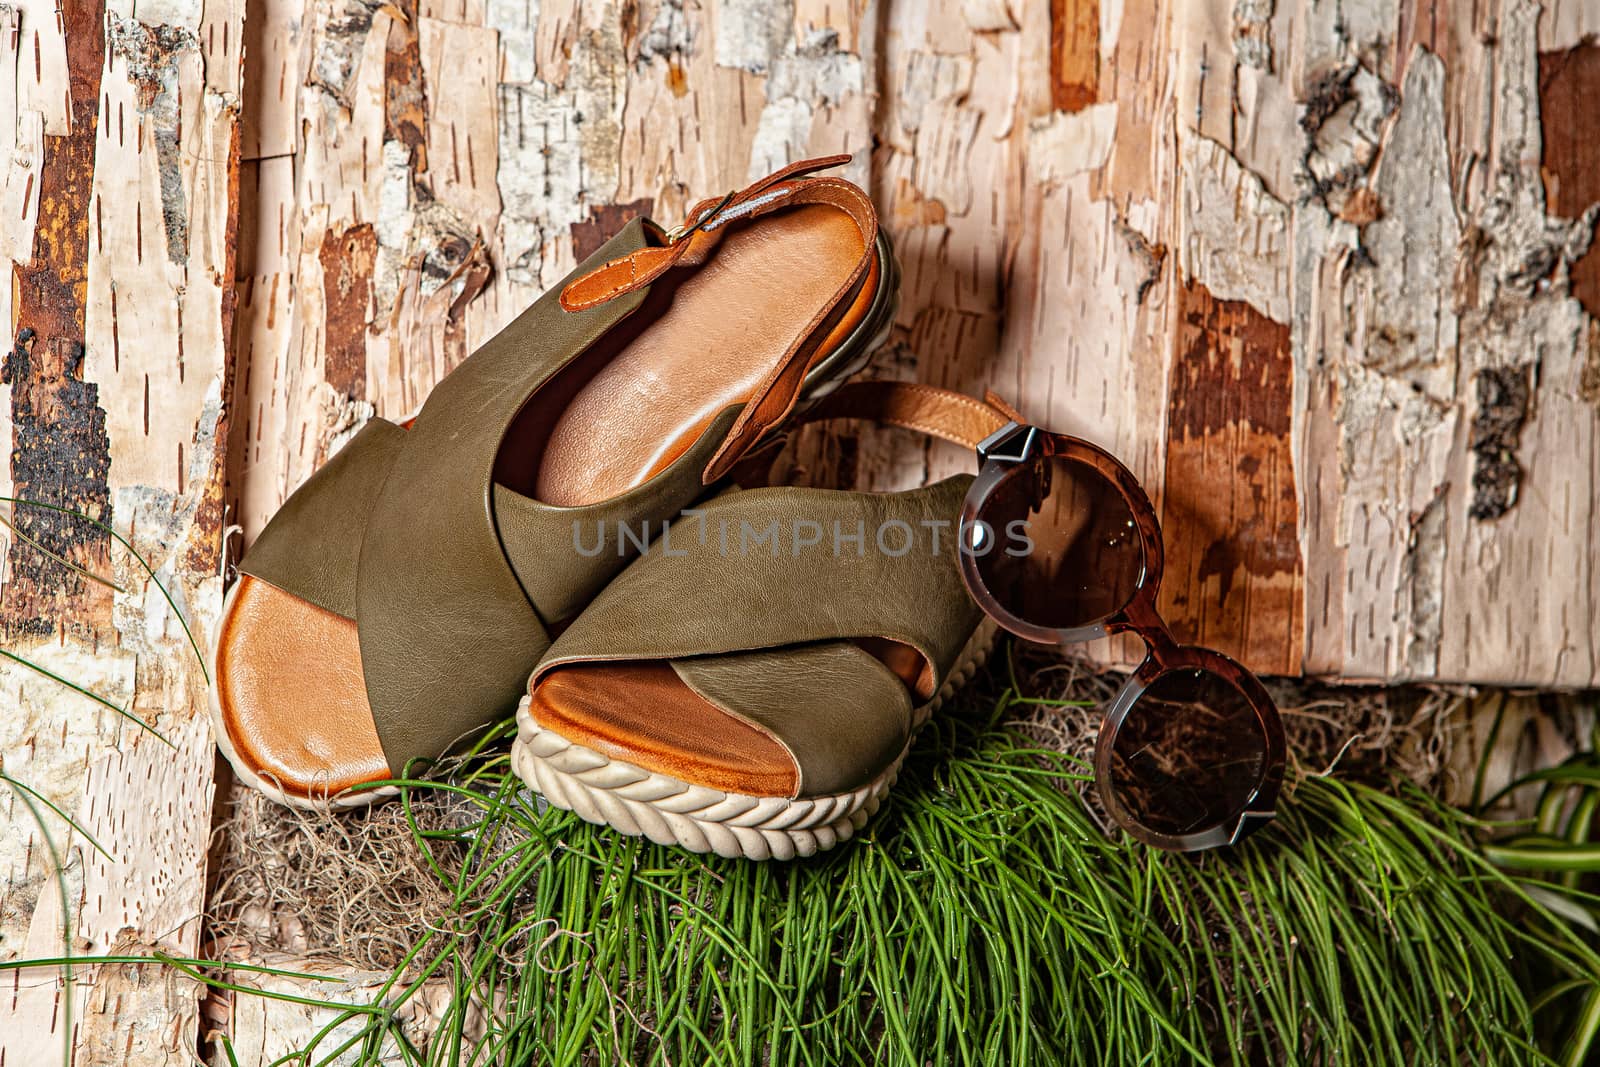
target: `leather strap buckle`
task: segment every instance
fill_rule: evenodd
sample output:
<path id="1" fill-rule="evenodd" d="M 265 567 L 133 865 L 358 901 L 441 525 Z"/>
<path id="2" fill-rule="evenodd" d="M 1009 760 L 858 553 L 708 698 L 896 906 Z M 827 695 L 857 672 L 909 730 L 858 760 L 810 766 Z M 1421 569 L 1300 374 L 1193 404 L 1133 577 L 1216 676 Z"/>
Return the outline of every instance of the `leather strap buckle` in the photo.
<path id="1" fill-rule="evenodd" d="M 728 207 L 738 194 L 734 191 L 730 191 L 712 208 L 702 213 L 692 222 L 681 223 L 666 232 L 664 236 L 668 245 L 675 245 L 692 234 L 705 228 Z"/>

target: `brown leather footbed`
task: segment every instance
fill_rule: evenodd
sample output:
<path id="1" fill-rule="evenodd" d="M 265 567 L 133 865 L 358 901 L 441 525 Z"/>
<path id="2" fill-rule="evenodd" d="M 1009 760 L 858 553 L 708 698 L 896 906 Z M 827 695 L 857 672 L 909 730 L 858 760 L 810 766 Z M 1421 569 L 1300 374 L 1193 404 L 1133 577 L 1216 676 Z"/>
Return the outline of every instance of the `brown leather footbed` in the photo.
<path id="1" fill-rule="evenodd" d="M 566 738 L 615 758 L 687 781 L 747 795 L 793 797 L 798 789 L 799 770 L 787 749 L 762 729 L 729 715 L 687 687 L 667 663 L 629 663 L 567 666 L 553 670 L 543 677 L 529 700 L 533 720 Z"/>
<path id="2" fill-rule="evenodd" d="M 252 576 L 241 574 L 221 633 L 215 678 L 224 725 L 238 758 L 284 791 L 297 796 L 331 795 L 361 783 L 387 778 L 390 772 L 367 703 L 356 624 Z"/>
<path id="3" fill-rule="evenodd" d="M 656 773 L 746 796 L 796 796 L 800 773 L 789 750 L 764 730 L 730 714 L 690 688 L 667 663 L 606 663 L 567 665 L 546 673 L 530 693 L 530 713 L 536 723 L 574 742 Z M 911 647 L 882 639 L 863 639 L 857 643 L 896 673 L 923 703 L 931 696 L 932 669 L 923 656 Z"/>
<path id="4" fill-rule="evenodd" d="M 555 506 L 579 506 L 609 499 L 647 480 L 695 442 L 720 411 L 747 398 L 849 279 L 866 250 L 863 236 L 851 216 L 828 205 L 804 205 L 729 227 L 710 261 L 696 268 L 676 268 L 652 285 L 645 305 L 629 317 L 638 327 L 616 330 L 539 391 L 518 421 L 544 436 L 528 495 Z M 506 448 L 507 466 L 530 453 Z M 514 474 L 508 469 L 498 479 L 515 489 Z M 862 315 L 870 299 L 856 300 Z"/>
<path id="5" fill-rule="evenodd" d="M 539 391 L 507 436 L 495 478 L 546 503 L 569 506 L 607 499 L 640 484 L 691 445 L 719 411 L 745 400 L 850 276 L 866 249 L 861 231 L 846 213 L 824 205 L 806 205 L 764 216 L 758 223 L 731 225 L 711 260 L 697 269 L 676 269 L 653 286 L 644 306 Z M 389 776 L 362 680 L 356 624 L 258 579 L 242 575 L 219 644 L 216 686 L 224 727 L 238 759 L 291 794 L 316 797 Z M 734 748 L 678 767 L 788 796 L 798 773 L 786 750 L 775 741 L 709 705 L 672 676 L 670 685 L 650 680 L 655 714 L 709 727 Z M 831 351 L 865 317 L 880 278 L 877 262 L 848 304 L 816 333 L 818 355 Z M 562 707 L 642 707 L 632 686 L 645 680 L 608 667 L 592 696 L 580 702 L 562 689 Z M 679 759 L 688 761 L 693 746 L 683 743 Z M 618 727 L 634 720 L 622 710 Z"/>

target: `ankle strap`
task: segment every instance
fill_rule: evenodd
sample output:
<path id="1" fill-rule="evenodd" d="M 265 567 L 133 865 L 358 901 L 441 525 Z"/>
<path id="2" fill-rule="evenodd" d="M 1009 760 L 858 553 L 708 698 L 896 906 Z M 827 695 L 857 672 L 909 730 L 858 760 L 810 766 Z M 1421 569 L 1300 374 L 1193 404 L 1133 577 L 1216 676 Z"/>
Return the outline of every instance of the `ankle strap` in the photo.
<path id="1" fill-rule="evenodd" d="M 935 386 L 899 381 L 871 380 L 845 384 L 796 418 L 796 423 L 813 422 L 831 419 L 860 419 L 917 431 L 962 446 L 975 449 L 979 443 L 1009 423 L 1026 421 L 1021 414 L 992 392 L 986 392 L 983 400 Z"/>
<path id="2" fill-rule="evenodd" d="M 876 216 L 869 199 L 848 183 L 835 180 L 817 184 L 800 183 L 780 188 L 783 182 L 849 162 L 852 156 L 844 154 L 798 161 L 738 191 L 700 201 L 690 211 L 686 223 L 660 235 L 665 244 L 649 246 L 608 262 L 566 284 L 559 296 L 560 307 L 569 312 L 585 310 L 647 285 L 675 265 L 694 265 L 705 260 L 721 236 L 714 231 L 727 223 L 805 202 L 827 203 L 845 210 L 861 226 L 869 254 L 876 234 Z"/>

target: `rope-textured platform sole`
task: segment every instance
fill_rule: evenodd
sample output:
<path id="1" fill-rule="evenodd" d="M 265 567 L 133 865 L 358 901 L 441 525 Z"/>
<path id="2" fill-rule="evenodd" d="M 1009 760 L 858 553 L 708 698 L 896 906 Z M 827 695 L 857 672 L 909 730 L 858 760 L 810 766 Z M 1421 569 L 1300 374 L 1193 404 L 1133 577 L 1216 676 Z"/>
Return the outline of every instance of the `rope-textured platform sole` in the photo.
<path id="1" fill-rule="evenodd" d="M 517 711 L 518 735 L 511 752 L 512 767 L 521 779 L 554 806 L 574 812 L 587 821 L 666 845 L 733 858 L 788 860 L 824 851 L 853 836 L 877 810 L 895 781 L 911 742 L 877 778 L 852 791 L 800 798 L 757 797 L 696 785 L 607 756 L 540 727 L 532 718 L 526 696 Z M 969 640 L 956 667 L 933 699 L 915 710 L 911 735 L 982 666 L 995 639 L 995 625 L 986 618 Z"/>

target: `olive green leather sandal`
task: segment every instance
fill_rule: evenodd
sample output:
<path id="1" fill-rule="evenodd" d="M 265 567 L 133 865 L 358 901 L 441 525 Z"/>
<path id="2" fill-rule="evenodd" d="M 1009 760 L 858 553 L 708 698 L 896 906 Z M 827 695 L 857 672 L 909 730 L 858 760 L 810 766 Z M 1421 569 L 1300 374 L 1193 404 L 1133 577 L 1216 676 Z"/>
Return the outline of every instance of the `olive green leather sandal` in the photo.
<path id="1" fill-rule="evenodd" d="M 794 487 L 746 488 L 724 492 L 681 520 L 616 578 L 556 640 L 532 675 L 518 713 L 512 765 L 524 781 L 552 804 L 618 830 L 694 851 L 756 859 L 804 857 L 848 838 L 873 814 L 892 785 L 915 730 L 983 663 L 995 627 L 969 597 L 958 570 L 956 521 L 973 476 L 959 475 L 922 488 L 884 494 Z M 993 398 L 987 403 L 939 388 L 870 381 L 846 386 L 801 418 L 871 418 L 973 447 L 1014 415 Z"/>
<path id="2" fill-rule="evenodd" d="M 552 632 L 577 613 L 631 558 L 626 533 L 659 525 L 701 496 L 781 425 L 862 367 L 892 322 L 899 279 L 866 193 L 840 178 L 803 176 L 848 156 L 796 164 L 742 191 L 696 204 L 687 226 L 671 232 L 637 219 L 445 378 L 406 427 L 375 418 L 287 501 L 242 558 L 214 640 L 212 710 L 219 746 L 242 780 L 284 803 L 314 807 L 359 806 L 395 790 L 368 786 L 401 774 L 413 758 L 438 756 L 487 723 L 510 714 Z"/>

